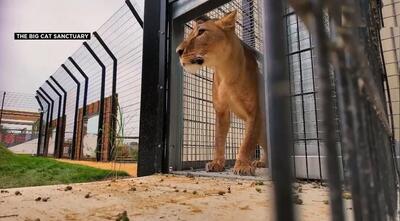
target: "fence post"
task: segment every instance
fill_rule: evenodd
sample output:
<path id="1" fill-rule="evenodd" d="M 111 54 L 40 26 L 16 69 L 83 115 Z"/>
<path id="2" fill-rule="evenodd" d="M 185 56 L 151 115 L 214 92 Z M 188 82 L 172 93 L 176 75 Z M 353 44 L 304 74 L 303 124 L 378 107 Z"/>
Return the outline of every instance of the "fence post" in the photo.
<path id="1" fill-rule="evenodd" d="M 43 113 L 43 106 L 37 94 L 35 97 L 41 109 L 40 113 L 39 130 L 38 138 L 37 151 L 37 156 L 39 156 L 40 152 L 41 139 L 42 133 L 42 129 Z"/>
<path id="2" fill-rule="evenodd" d="M 143 22 L 139 15 L 134 7 L 131 3 L 130 0 L 126 0 L 125 2 L 133 14 L 136 20 L 143 29 Z"/>
<path id="3" fill-rule="evenodd" d="M 81 136 L 80 140 L 79 145 L 80 150 L 79 157 L 80 158 L 82 151 L 83 136 L 85 135 L 83 133 L 85 117 L 87 117 L 87 110 L 86 112 L 87 106 L 87 101 L 88 87 L 89 79 L 88 77 L 78 64 L 75 61 L 72 57 L 67 58 L 70 60 L 70 61 L 84 78 L 85 80 L 85 85 L 83 101 L 82 113 L 81 128 L 81 132 L 80 136 Z"/>
<path id="4" fill-rule="evenodd" d="M 5 101 L 6 92 L 4 91 L 3 93 L 2 102 L 0 114 L 0 124 L 1 126 L 3 112 L 4 106 L 4 99 Z"/>
<path id="5" fill-rule="evenodd" d="M 50 115 L 48 124 L 48 128 L 52 129 L 53 112 L 54 108 L 54 101 L 45 90 L 41 87 L 38 89 L 50 100 L 51 104 Z M 47 138 L 46 147 L 44 150 L 44 155 L 46 156 L 48 155 L 48 151 L 49 139 L 51 137 L 48 135 L 50 134 L 46 134 Z M 52 131 L 48 131 L 47 132 L 47 133 L 50 132 L 51 135 L 52 133 Z"/>
<path id="6" fill-rule="evenodd" d="M 326 32 L 323 17 L 323 2 L 315 2 L 312 6 L 312 8 L 314 19 L 312 19 L 313 23 L 310 28 L 312 33 L 315 35 L 315 41 L 318 60 L 317 67 L 318 75 L 319 91 L 321 98 L 321 109 L 322 113 L 321 119 L 322 123 L 321 125 L 324 132 L 322 139 L 326 142 L 327 160 L 327 172 L 330 197 L 331 201 L 332 220 L 340 221 L 344 219 L 341 184 L 340 170 L 338 157 L 338 153 L 336 145 L 336 133 L 335 120 L 335 115 L 333 111 L 332 92 L 330 76 L 330 70 L 328 58 L 329 58 L 329 51 L 328 44 L 329 40 Z"/>
<path id="7" fill-rule="evenodd" d="M 96 156 L 96 160 L 99 161 L 101 160 L 101 154 L 103 143 L 103 127 L 104 119 L 103 121 L 104 115 L 104 106 L 105 88 L 106 68 L 104 64 L 89 45 L 85 41 L 83 44 L 96 61 L 100 66 L 102 70 L 101 88 L 100 95 L 100 108 L 99 115 L 98 132 L 97 139 Z"/>
<path id="8" fill-rule="evenodd" d="M 61 95 L 56 89 L 49 81 L 50 80 L 46 80 L 46 82 L 51 88 L 58 96 L 58 102 L 57 119 L 56 135 L 55 140 L 55 145 L 54 154 L 53 152 L 54 157 L 56 157 L 58 152 L 59 152 L 60 146 L 59 140 L 60 132 L 59 128 L 60 130 L 61 106 L 61 101 L 62 97 Z"/>
<path id="9" fill-rule="evenodd" d="M 44 155 L 47 144 L 47 140 L 48 136 L 47 137 L 49 125 L 50 109 L 50 103 L 42 93 L 38 90 L 36 91 L 39 96 L 46 102 L 47 106 L 46 122 L 45 129 L 43 149 L 43 151 L 42 155 Z"/>
<path id="10" fill-rule="evenodd" d="M 138 169 L 138 176 L 150 175 L 157 172 L 168 172 L 168 150 L 166 145 L 167 127 L 165 118 L 166 108 L 166 81 L 167 65 L 166 60 L 167 56 L 166 31 L 167 21 L 166 14 L 167 8 L 166 1 L 160 0 L 158 1 L 146 1 L 145 5 L 144 20 L 146 21 L 143 32 L 143 48 L 147 49 L 143 51 L 141 105 L 140 115 Z"/>
<path id="11" fill-rule="evenodd" d="M 112 58 L 113 62 L 113 66 L 112 87 L 112 115 L 111 115 L 109 124 L 111 125 L 111 129 L 109 135 L 110 137 L 109 146 L 108 157 L 107 155 L 108 160 L 111 160 L 111 151 L 115 144 L 116 133 L 117 113 L 117 98 L 116 94 L 117 78 L 117 69 L 118 61 L 114 54 L 113 53 L 108 47 L 103 40 L 96 31 L 93 34 L 99 42 L 110 57 Z"/>
<path id="12" fill-rule="evenodd" d="M 75 159 L 76 145 L 76 141 L 78 117 L 79 104 L 80 88 L 80 83 L 67 67 L 63 64 L 61 65 L 63 68 L 67 73 L 73 80 L 76 83 L 77 87 L 77 91 L 75 109 L 74 119 L 73 138 L 70 158 L 71 160 Z"/>
<path id="13" fill-rule="evenodd" d="M 66 115 L 65 117 L 66 107 L 67 93 L 65 90 L 56 79 L 52 76 L 50 76 L 50 80 L 51 78 L 55 84 L 60 88 L 64 95 L 63 98 L 63 102 L 62 119 L 62 127 L 61 125 L 62 130 L 60 132 L 60 136 L 61 136 L 59 141 L 60 143 L 60 148 L 58 154 L 58 158 L 61 158 L 63 154 L 63 149 L 65 134 L 65 123 Z"/>
<path id="14" fill-rule="evenodd" d="M 292 181 L 292 174 L 289 156 L 290 151 L 292 134 L 290 134 L 290 124 L 288 119 L 290 119 L 290 88 L 287 71 L 287 61 L 284 48 L 285 49 L 283 23 L 283 10 L 281 1 L 271 0 L 264 1 L 263 14 L 269 16 L 264 16 L 264 41 L 265 45 L 263 53 L 264 55 L 264 64 L 266 72 L 266 87 L 268 90 L 268 99 L 264 94 L 260 95 L 266 99 L 266 106 L 268 123 L 270 136 L 269 137 L 270 143 L 268 153 L 274 186 L 274 190 L 276 210 L 276 220 L 285 220 L 289 221 L 294 220 L 294 216 L 292 200 L 292 189 L 291 185 Z"/>

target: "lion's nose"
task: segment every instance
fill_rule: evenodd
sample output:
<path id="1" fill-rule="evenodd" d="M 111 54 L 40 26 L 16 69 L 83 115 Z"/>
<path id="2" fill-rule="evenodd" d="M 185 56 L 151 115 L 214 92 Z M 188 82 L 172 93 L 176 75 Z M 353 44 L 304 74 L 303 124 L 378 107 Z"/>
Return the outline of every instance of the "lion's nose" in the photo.
<path id="1" fill-rule="evenodd" d="M 183 56 L 182 55 L 184 51 L 183 49 L 178 49 L 177 52 L 179 56 Z"/>
<path id="2" fill-rule="evenodd" d="M 202 58 L 196 58 L 191 60 L 191 64 L 195 64 L 202 65 L 204 63 L 204 59 Z"/>

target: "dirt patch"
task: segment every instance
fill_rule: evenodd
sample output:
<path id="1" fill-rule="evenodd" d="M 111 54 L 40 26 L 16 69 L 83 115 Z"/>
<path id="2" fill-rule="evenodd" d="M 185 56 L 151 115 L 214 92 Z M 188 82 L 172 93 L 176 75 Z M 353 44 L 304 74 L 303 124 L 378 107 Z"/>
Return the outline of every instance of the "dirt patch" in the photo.
<path id="1" fill-rule="evenodd" d="M 101 169 L 112 170 L 124 171 L 128 173 L 131 176 L 137 177 L 137 164 L 135 163 L 123 163 L 105 162 L 85 161 L 70 160 L 64 159 L 55 159 L 62 162 L 63 162 L 88 166 Z"/>
<path id="2" fill-rule="evenodd" d="M 34 220 L 38 218 L 42 221 L 47 220 L 116 220 L 125 211 L 130 220 L 219 220 L 272 220 L 272 214 L 271 210 L 273 205 L 271 195 L 272 184 L 269 180 L 260 184 L 255 181 L 202 177 L 191 177 L 171 175 L 155 175 L 153 176 L 112 181 L 107 181 L 79 184 L 73 184 L 71 191 L 65 191 L 66 185 L 45 186 L 11 189 L 0 194 L 0 216 L 13 215 L 0 220 Z M 296 192 L 302 200 L 302 205 L 295 205 L 299 215 L 303 220 L 312 221 L 329 220 L 329 204 L 324 203 L 328 199 L 327 190 L 323 187 L 314 188 L 311 184 L 301 184 L 301 192 Z M 49 197 L 47 202 L 35 201 L 38 197 Z M 15 196 L 14 191 L 20 191 L 22 195 Z M 91 197 L 86 197 L 89 192 Z"/>

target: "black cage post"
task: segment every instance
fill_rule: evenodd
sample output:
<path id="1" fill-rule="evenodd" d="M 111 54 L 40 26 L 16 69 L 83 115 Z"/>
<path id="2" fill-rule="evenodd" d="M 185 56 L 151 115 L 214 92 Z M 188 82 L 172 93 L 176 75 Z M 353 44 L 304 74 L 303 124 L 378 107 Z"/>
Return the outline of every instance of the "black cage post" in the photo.
<path id="1" fill-rule="evenodd" d="M 81 135 L 81 141 L 79 145 L 80 150 L 82 150 L 82 145 L 83 141 L 82 141 L 84 134 L 84 124 L 85 120 L 87 117 L 87 110 L 86 112 L 87 106 L 87 101 L 88 89 L 89 79 L 87 75 L 85 73 L 72 57 L 69 57 L 68 60 L 72 63 L 82 76 L 84 78 L 85 82 L 84 94 L 83 101 L 82 113 L 81 126 L 81 132 L 80 137 Z"/>
<path id="2" fill-rule="evenodd" d="M 4 90 L 3 94 L 1 107 L 0 114 L 0 124 L 1 126 L 3 111 L 4 105 L 5 95 L 6 97 L 6 93 Z"/>
<path id="3" fill-rule="evenodd" d="M 269 160 L 274 186 L 276 214 L 276 220 L 282 220 L 289 221 L 294 220 L 294 216 L 291 190 L 292 174 L 289 156 L 290 152 L 291 143 L 290 124 L 288 119 L 290 119 L 290 97 L 289 90 L 290 86 L 287 72 L 285 51 L 284 34 L 283 27 L 282 2 L 274 0 L 265 0 L 263 10 L 264 18 L 264 61 L 267 73 L 266 82 L 269 97 L 266 100 L 267 107 L 274 107 L 268 109 L 268 114 L 267 118 L 270 136 L 269 137 L 270 143 Z M 266 98 L 264 95 L 261 96 Z"/>
<path id="4" fill-rule="evenodd" d="M 76 136 L 77 130 L 79 105 L 80 89 L 80 83 L 77 79 L 67 67 L 63 64 L 62 65 L 63 68 L 67 73 L 73 80 L 76 83 L 77 87 L 76 101 L 75 108 L 74 119 L 73 138 L 72 143 L 71 154 L 70 158 L 73 159 L 75 159 L 76 146 L 76 141 L 77 137 Z"/>
<path id="5" fill-rule="evenodd" d="M 117 79 L 117 69 L 118 61 L 114 54 L 109 48 L 97 32 L 94 32 L 93 34 L 107 53 L 112 59 L 113 61 L 113 65 L 112 86 L 112 111 L 109 124 L 111 127 L 110 133 L 109 135 L 110 139 L 109 146 L 108 157 L 107 155 L 108 160 L 111 160 L 111 155 L 112 147 L 114 147 L 115 143 L 116 133 L 117 113 L 117 97 L 116 93 Z"/>
<path id="6" fill-rule="evenodd" d="M 66 115 L 65 117 L 66 107 L 67 93 L 65 90 L 56 79 L 52 76 L 50 76 L 50 79 L 52 79 L 54 83 L 58 86 L 63 93 L 64 95 L 63 94 L 62 115 L 62 127 L 61 125 L 62 130 L 60 132 L 60 136 L 59 140 L 60 144 L 60 148 L 58 151 L 58 158 L 61 158 L 63 154 L 63 150 L 65 133 L 65 123 Z"/>
<path id="7" fill-rule="evenodd" d="M 44 138 L 43 151 L 42 155 L 44 155 L 44 151 L 47 147 L 46 148 L 47 144 L 48 134 L 49 123 L 50 111 L 50 103 L 42 93 L 38 90 L 36 92 L 44 101 L 47 105 L 46 121 L 45 130 Z"/>
<path id="8" fill-rule="evenodd" d="M 336 136 L 335 117 L 333 110 L 332 93 L 330 75 L 330 70 L 328 58 L 329 58 L 329 50 L 328 43 L 329 41 L 324 24 L 323 17 L 323 6 L 321 2 L 312 4 L 312 9 L 314 16 L 313 23 L 311 27 L 311 32 L 314 33 L 317 50 L 318 61 L 317 66 L 319 85 L 319 91 L 322 101 L 321 106 L 322 114 L 321 118 L 322 122 L 321 126 L 325 132 L 323 138 L 325 142 L 327 153 L 327 160 L 328 182 L 331 202 L 332 220 L 340 221 L 344 219 L 340 171 L 338 156 L 339 156 L 336 146 Z"/>
<path id="9" fill-rule="evenodd" d="M 136 20 L 143 29 L 143 22 L 139 15 L 134 7 L 131 3 L 130 0 L 126 0 L 125 2 L 127 5 L 129 9 L 130 9 Z"/>
<path id="10" fill-rule="evenodd" d="M 51 104 L 49 114 L 49 120 L 47 126 L 51 130 L 52 126 L 53 115 L 54 105 L 54 101 L 44 89 L 40 87 L 39 90 L 47 97 Z M 46 148 L 44 150 L 44 156 L 47 156 L 48 154 L 48 146 L 49 138 L 50 138 L 48 133 L 49 131 L 46 131 L 46 135 L 47 139 L 46 144 Z M 53 132 L 51 131 L 50 131 L 50 133 Z"/>
<path id="11" fill-rule="evenodd" d="M 104 115 L 104 109 L 105 89 L 106 68 L 104 64 L 89 45 L 85 41 L 83 44 L 102 69 L 100 96 L 100 108 L 99 113 L 98 134 L 97 138 L 96 155 L 96 160 L 99 161 L 101 160 L 101 155 L 103 140 L 103 127 L 104 119 L 103 121 Z"/>
<path id="12" fill-rule="evenodd" d="M 57 121 L 55 143 L 54 147 L 55 147 L 53 155 L 55 156 L 53 157 L 57 157 L 57 153 L 58 153 L 61 147 L 60 146 L 59 140 L 60 134 L 60 130 L 61 112 L 61 108 L 62 96 L 57 90 L 51 83 L 49 80 L 46 80 L 46 82 L 57 95 L 58 97 L 58 104 L 57 117 Z"/>
<path id="13" fill-rule="evenodd" d="M 35 97 L 41 109 L 40 113 L 39 130 L 38 138 L 37 149 L 37 154 L 35 155 L 39 156 L 40 152 L 41 139 L 42 135 L 42 128 L 43 124 L 42 126 L 43 116 L 43 105 L 38 96 L 37 94 Z"/>
<path id="14" fill-rule="evenodd" d="M 143 39 L 143 50 L 141 103 L 139 137 L 138 172 L 138 176 L 150 175 L 157 172 L 167 172 L 168 168 L 166 139 L 166 123 L 165 119 L 166 91 L 166 77 L 167 65 L 166 61 L 167 55 L 167 13 L 167 1 L 160 0 L 156 1 L 145 1 Z"/>

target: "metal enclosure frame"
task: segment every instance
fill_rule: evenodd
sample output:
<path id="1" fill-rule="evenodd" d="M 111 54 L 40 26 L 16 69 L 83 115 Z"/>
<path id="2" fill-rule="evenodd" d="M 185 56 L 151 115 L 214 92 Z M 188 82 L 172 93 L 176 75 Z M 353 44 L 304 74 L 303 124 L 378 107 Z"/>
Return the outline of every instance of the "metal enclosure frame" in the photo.
<path id="1" fill-rule="evenodd" d="M 137 174 L 140 176 L 150 175 L 159 172 L 168 172 L 168 156 L 167 139 L 165 131 L 167 128 L 166 109 L 167 71 L 168 63 L 167 58 L 168 54 L 167 39 L 168 33 L 167 2 L 162 0 L 155 1 L 145 1 L 144 19 L 145 21 L 143 28 L 143 47 L 147 50 L 143 50 L 142 69 L 142 86 L 140 114 L 139 142 L 138 169 Z"/>
<path id="2" fill-rule="evenodd" d="M 170 57 L 171 62 L 170 64 L 169 99 L 170 105 L 169 116 L 170 120 L 169 131 L 169 163 L 173 170 L 182 170 L 183 167 L 182 162 L 182 149 L 183 121 L 181 116 L 183 116 L 183 72 L 179 62 L 179 58 L 174 50 L 183 39 L 184 35 L 184 27 L 187 22 L 208 12 L 224 4 L 229 2 L 229 0 L 217 0 L 211 1 L 207 0 L 197 1 L 189 1 L 182 0 L 178 1 L 171 2 L 171 35 L 170 39 L 171 49 Z"/>
<path id="3" fill-rule="evenodd" d="M 62 158 L 63 153 L 64 149 L 63 149 L 64 144 L 65 130 L 65 121 L 66 117 L 65 112 L 66 112 L 66 108 L 67 92 L 53 76 L 50 76 L 50 79 L 60 88 L 64 95 L 63 98 L 62 111 L 61 128 L 59 141 L 60 143 L 60 148 L 58 149 L 57 158 Z"/>

